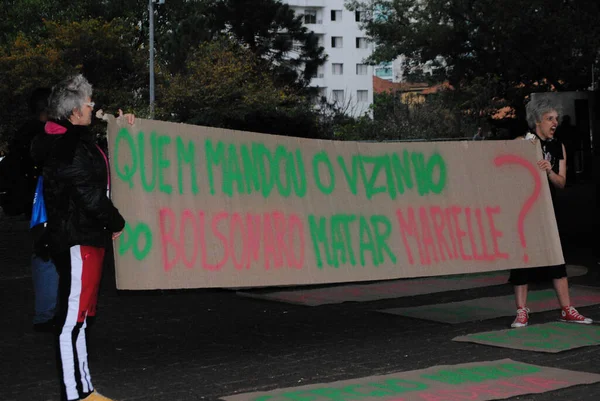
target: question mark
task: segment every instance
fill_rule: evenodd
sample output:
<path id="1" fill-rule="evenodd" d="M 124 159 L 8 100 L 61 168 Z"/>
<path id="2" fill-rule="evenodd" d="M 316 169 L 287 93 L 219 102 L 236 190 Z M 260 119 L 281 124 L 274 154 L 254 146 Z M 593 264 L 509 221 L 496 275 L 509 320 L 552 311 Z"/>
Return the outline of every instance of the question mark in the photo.
<path id="1" fill-rule="evenodd" d="M 541 192 L 541 186 L 542 184 L 538 168 L 525 159 L 515 155 L 505 155 L 496 157 L 494 160 L 496 167 L 501 167 L 510 164 L 517 164 L 527 169 L 531 174 L 533 176 L 535 185 L 533 193 L 527 198 L 519 214 L 518 221 L 518 228 L 521 244 L 524 250 L 526 249 L 526 240 L 524 230 L 524 222 L 527 215 L 539 197 Z M 526 263 L 530 260 L 526 252 L 523 257 L 524 262 Z"/>

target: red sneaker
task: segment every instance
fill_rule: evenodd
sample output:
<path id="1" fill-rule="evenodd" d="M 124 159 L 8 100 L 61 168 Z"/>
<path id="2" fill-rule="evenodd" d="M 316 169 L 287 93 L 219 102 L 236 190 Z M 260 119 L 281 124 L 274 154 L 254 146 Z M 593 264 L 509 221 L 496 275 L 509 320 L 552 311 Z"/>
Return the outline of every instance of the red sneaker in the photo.
<path id="1" fill-rule="evenodd" d="M 529 316 L 528 315 L 530 311 L 528 308 L 524 307 L 517 309 L 517 315 L 514 321 L 511 325 L 512 328 L 517 328 L 524 327 L 528 325 L 528 320 Z"/>
<path id="2" fill-rule="evenodd" d="M 564 322 L 584 324 L 589 324 L 594 323 L 592 319 L 584 317 L 572 306 L 567 306 L 562 309 L 561 313 L 561 317 L 560 321 Z"/>

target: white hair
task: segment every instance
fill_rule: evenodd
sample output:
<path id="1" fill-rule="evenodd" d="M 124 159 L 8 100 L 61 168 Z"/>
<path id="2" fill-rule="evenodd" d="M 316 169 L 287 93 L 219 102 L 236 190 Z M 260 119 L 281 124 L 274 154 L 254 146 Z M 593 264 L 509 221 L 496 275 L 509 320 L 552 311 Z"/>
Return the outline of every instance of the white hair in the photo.
<path id="1" fill-rule="evenodd" d="M 70 77 L 60 82 L 52 88 L 52 92 L 49 99 L 49 106 L 48 113 L 50 118 L 58 120 L 69 119 L 75 109 L 82 109 L 84 103 L 86 102 L 87 98 L 91 98 L 93 90 L 91 85 L 83 75 L 79 74 Z"/>
<path id="2" fill-rule="evenodd" d="M 549 112 L 556 111 L 559 115 L 559 121 L 562 113 L 561 107 L 546 97 L 536 98 L 530 101 L 526 106 L 526 117 L 529 128 L 535 130 L 536 124 L 541 122 L 543 115 Z"/>

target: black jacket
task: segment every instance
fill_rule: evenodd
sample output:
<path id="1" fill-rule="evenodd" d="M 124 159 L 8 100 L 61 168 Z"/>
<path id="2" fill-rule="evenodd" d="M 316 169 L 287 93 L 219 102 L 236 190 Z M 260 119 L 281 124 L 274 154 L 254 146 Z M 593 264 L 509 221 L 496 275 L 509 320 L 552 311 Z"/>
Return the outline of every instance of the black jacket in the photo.
<path id="1" fill-rule="evenodd" d="M 47 122 L 44 133 L 36 137 L 33 142 L 31 152 L 34 161 L 43 165 L 44 187 L 44 197 L 48 219 L 48 227 L 50 246 L 53 252 L 63 251 L 75 245 L 83 245 L 99 247 L 107 247 L 110 243 L 112 233 L 120 231 L 124 228 L 124 219 L 108 197 L 107 190 L 109 179 L 108 160 L 100 148 L 96 145 L 94 137 L 86 126 L 76 126 L 67 121 Z"/>

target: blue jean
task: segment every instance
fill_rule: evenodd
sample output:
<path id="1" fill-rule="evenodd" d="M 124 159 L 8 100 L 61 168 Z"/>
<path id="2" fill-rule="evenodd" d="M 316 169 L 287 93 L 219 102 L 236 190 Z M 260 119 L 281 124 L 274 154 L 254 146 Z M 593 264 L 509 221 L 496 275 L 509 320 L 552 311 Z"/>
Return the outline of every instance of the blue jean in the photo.
<path id="1" fill-rule="evenodd" d="M 35 314 L 33 320 L 33 324 L 43 323 L 49 321 L 54 318 L 57 306 L 58 290 L 58 285 L 59 277 L 55 266 L 52 260 L 46 261 L 36 255 L 32 255 L 32 274 L 35 300 L 34 305 Z"/>

